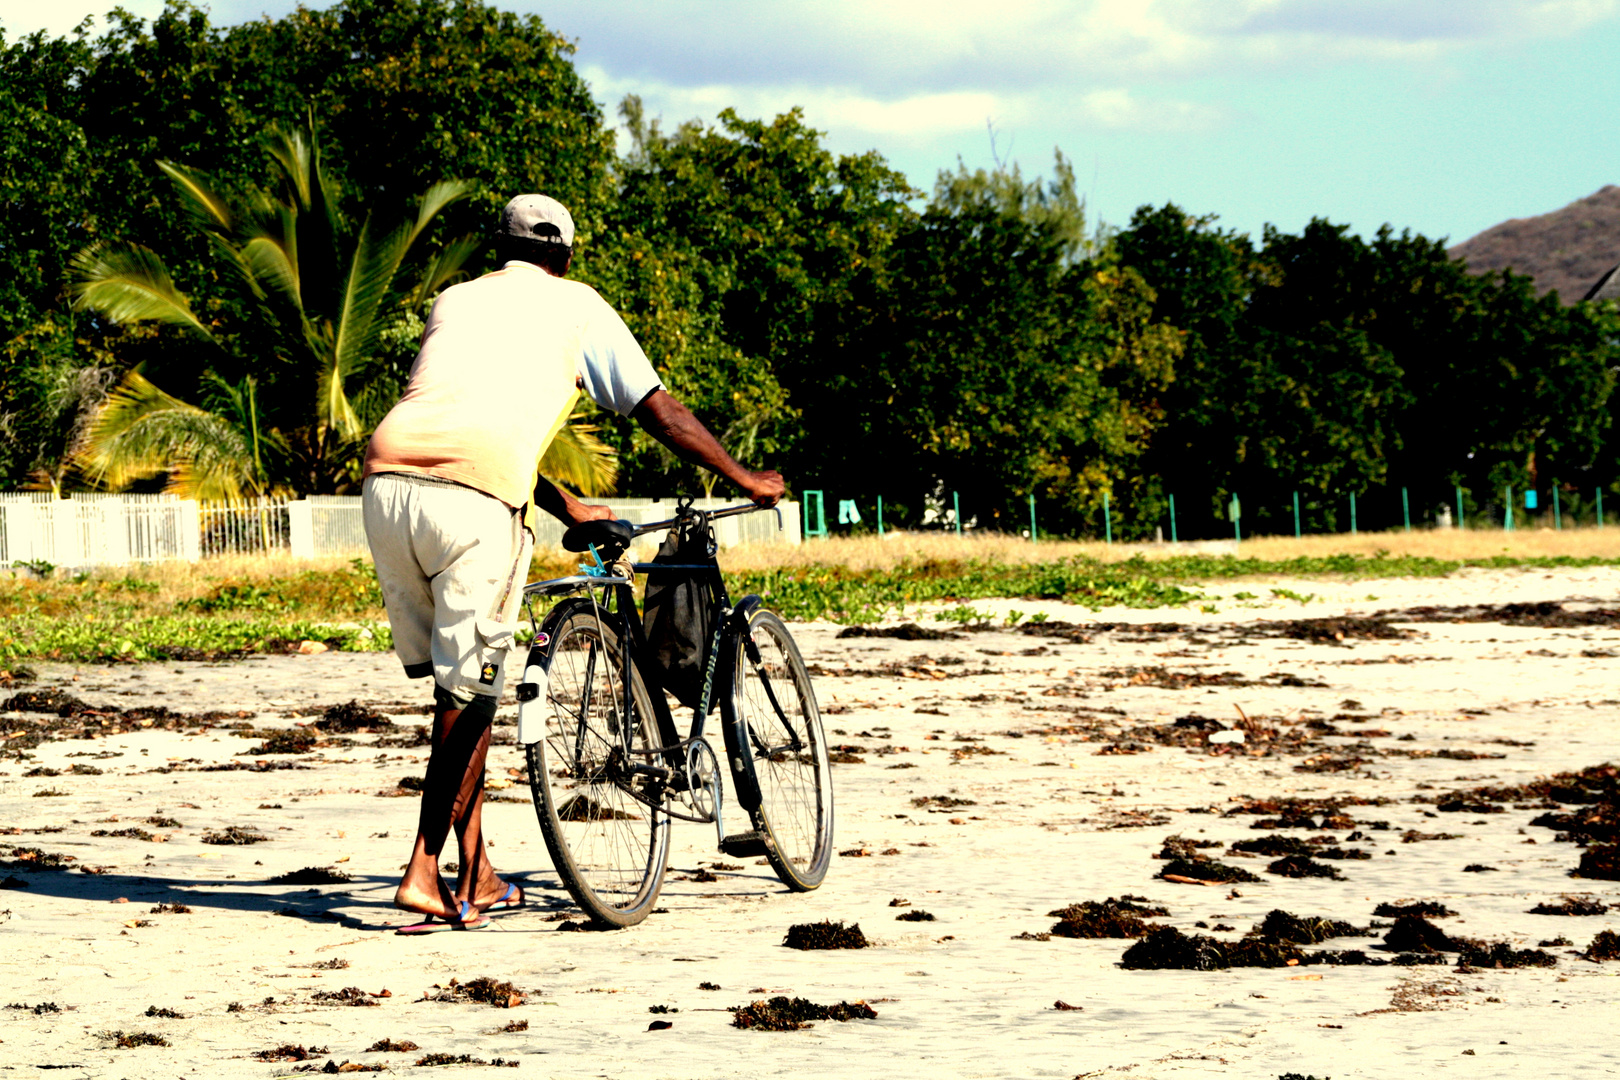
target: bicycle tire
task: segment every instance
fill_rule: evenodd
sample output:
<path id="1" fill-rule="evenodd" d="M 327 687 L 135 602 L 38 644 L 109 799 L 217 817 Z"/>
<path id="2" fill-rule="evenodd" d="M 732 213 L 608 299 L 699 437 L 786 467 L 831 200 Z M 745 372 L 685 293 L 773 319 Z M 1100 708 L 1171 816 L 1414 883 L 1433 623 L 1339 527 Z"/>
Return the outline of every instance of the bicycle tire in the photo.
<path id="1" fill-rule="evenodd" d="M 655 780 L 627 773 L 625 761 L 656 764 L 656 758 L 625 754 L 619 742 L 624 706 L 620 636 L 601 620 L 588 600 L 568 600 L 554 608 L 541 627 L 546 678 L 544 694 L 523 707 L 542 707 L 541 737 L 525 747 L 531 791 L 542 834 L 560 879 L 581 909 L 598 925 L 619 928 L 639 924 L 652 911 L 663 884 L 670 838 L 670 817 L 636 798 L 627 787 L 657 801 Z M 649 698 L 638 673 L 632 668 L 633 725 L 630 736 L 630 750 L 657 747 Z"/>
<path id="2" fill-rule="evenodd" d="M 779 615 L 758 607 L 748 614 L 746 626 L 729 637 L 731 688 L 721 703 L 734 770 L 757 798 L 746 798 L 755 830 L 765 841 L 765 855 L 780 880 L 793 891 L 811 891 L 819 886 L 829 866 L 833 842 L 833 800 L 828 750 L 811 682 L 799 650 Z M 758 648 L 758 661 L 749 655 L 749 641 Z"/>

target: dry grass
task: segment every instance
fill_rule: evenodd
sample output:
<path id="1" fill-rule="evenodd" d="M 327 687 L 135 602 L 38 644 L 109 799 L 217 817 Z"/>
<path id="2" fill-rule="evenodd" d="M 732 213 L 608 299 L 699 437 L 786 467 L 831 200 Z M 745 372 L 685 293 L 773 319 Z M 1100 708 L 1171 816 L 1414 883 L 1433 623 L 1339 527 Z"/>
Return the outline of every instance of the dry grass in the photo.
<path id="1" fill-rule="evenodd" d="M 1267 561 L 1345 554 L 1431 557 L 1446 560 L 1559 557 L 1620 559 L 1620 528 L 1557 530 L 1428 530 L 1249 539 L 1236 546 L 1230 541 L 1171 544 L 1107 544 L 1097 541 L 1042 540 L 1038 543 L 1001 534 L 956 535 L 940 533 L 893 532 L 880 539 L 872 535 L 810 540 L 798 545 L 778 544 L 742 546 L 721 552 L 722 567 L 731 571 L 764 571 L 816 566 L 837 566 L 858 572 L 891 570 L 903 565 L 974 563 L 1006 566 L 1083 557 L 1106 563 L 1142 556 L 1150 560 L 1189 554 L 1211 555 L 1232 554 Z M 94 569 L 87 578 L 141 611 L 171 610 L 181 602 L 205 596 L 222 585 L 271 586 L 301 607 L 324 607 L 318 595 L 304 596 L 305 587 L 289 588 L 295 580 L 315 592 L 329 587 L 329 576 L 352 572 L 348 556 L 298 560 L 285 555 L 244 555 L 213 558 L 195 564 L 180 562 Z M 51 604 L 52 594 L 68 592 L 65 572 L 50 581 L 0 586 L 0 608 Z M 536 552 L 529 580 L 573 574 L 580 558 L 556 549 Z M 381 607 L 361 613 L 349 604 L 346 617 L 384 618 Z M 141 582 L 139 591 L 118 586 Z"/>
<path id="2" fill-rule="evenodd" d="M 854 570 L 890 569 L 902 563 L 981 561 L 1005 565 L 1052 561 L 1080 556 L 1103 562 L 1118 562 L 1137 556 L 1153 559 L 1192 554 L 1210 555 L 1229 554 L 1269 561 L 1346 554 L 1372 556 L 1381 551 L 1393 557 L 1410 556 L 1452 560 L 1506 558 L 1620 558 L 1620 529 L 1521 530 L 1510 533 L 1494 530 L 1423 530 L 1293 537 L 1259 537 L 1236 544 L 1229 540 L 1178 544 L 1108 544 L 1098 541 L 1043 540 L 1033 544 L 1026 539 L 997 534 L 958 536 L 938 533 L 890 533 L 880 540 L 875 536 L 810 540 L 800 545 L 763 545 L 731 549 L 721 554 L 724 567 L 738 570 L 764 570 L 813 565 L 839 565 Z"/>

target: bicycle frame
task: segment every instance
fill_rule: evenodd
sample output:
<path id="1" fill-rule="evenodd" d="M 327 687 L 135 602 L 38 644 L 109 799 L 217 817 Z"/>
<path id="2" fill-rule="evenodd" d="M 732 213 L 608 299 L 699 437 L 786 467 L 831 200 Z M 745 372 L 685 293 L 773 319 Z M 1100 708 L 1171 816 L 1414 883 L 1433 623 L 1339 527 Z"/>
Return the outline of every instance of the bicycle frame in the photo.
<path id="1" fill-rule="evenodd" d="M 700 700 L 686 737 L 682 738 L 666 697 L 644 662 L 649 647 L 630 577 L 610 575 L 593 547 L 594 566 L 582 565 L 580 575 L 526 585 L 523 598 L 532 623 L 539 628 L 529 604 L 540 595 L 573 596 L 587 592 L 598 621 L 611 626 L 624 644 L 617 659 L 619 667 L 621 707 L 630 722 L 621 725 L 623 769 L 626 774 L 647 776 L 655 784 L 651 795 L 620 783 L 624 791 L 655 810 L 683 820 L 715 824 L 719 838 L 724 840 L 722 787 L 717 767 L 709 787 L 713 808 L 700 816 L 673 810 L 662 796 L 665 790 L 689 791 L 696 810 L 696 778 L 690 775 L 691 749 L 700 742 L 713 757 L 702 736 L 719 687 L 731 676 L 727 642 L 734 635 L 742 641 L 746 658 L 758 666 L 761 654 L 746 629 L 753 610 L 762 604 L 759 596 L 747 595 L 733 607 L 725 582 L 713 564 L 633 563 L 634 571 L 712 573 L 719 615 L 704 652 L 704 680 Z M 653 720 L 661 745 L 648 750 L 635 750 L 628 744 L 639 707 L 635 701 L 633 671 L 647 689 Z M 548 680 L 544 651 L 547 641 L 535 640 L 516 696 L 522 704 L 539 698 Z M 786 716 L 763 669 L 759 672 L 767 697 L 791 741 L 781 747 L 766 747 L 755 730 L 749 732 L 757 752 L 768 754 L 780 750 L 799 752 L 804 746 Z M 733 769 L 737 800 L 750 812 L 759 806 L 760 793 L 744 784 L 739 769 Z M 580 707 L 581 725 L 589 714 L 592 677 L 597 657 L 594 651 L 587 657 L 586 696 Z M 530 729 L 520 704 L 518 741 L 521 746 L 540 739 L 540 731 Z M 680 517 L 636 527 L 637 536 L 677 526 Z M 708 513 L 709 520 L 760 510 L 751 504 Z M 736 733 L 725 731 L 728 753 L 736 753 Z M 663 759 L 663 765 L 633 760 L 638 757 Z"/>

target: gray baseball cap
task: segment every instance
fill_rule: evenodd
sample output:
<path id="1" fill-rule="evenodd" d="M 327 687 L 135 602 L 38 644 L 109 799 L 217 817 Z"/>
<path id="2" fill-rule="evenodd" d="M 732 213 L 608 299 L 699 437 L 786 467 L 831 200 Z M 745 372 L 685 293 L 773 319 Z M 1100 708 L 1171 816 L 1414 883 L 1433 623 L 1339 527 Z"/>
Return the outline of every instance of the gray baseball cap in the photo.
<path id="1" fill-rule="evenodd" d="M 570 213 L 559 201 L 542 194 L 523 194 L 512 199 L 502 211 L 497 231 L 498 235 L 518 237 L 572 247 L 575 230 Z"/>

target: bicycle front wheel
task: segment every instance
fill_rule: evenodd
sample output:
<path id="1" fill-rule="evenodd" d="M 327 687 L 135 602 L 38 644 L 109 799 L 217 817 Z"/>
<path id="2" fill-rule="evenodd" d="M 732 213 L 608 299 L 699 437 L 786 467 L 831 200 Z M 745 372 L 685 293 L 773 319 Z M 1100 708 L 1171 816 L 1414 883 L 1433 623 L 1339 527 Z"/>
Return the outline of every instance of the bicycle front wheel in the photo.
<path id="1" fill-rule="evenodd" d="M 660 764 L 660 759 L 644 753 L 656 746 L 651 705 L 639 675 L 633 674 L 628 696 L 623 685 L 622 645 L 617 634 L 587 601 L 560 604 L 545 621 L 547 681 L 544 696 L 524 706 L 542 708 L 541 738 L 526 747 L 529 780 L 541 830 L 557 871 L 570 895 L 595 922 L 612 928 L 640 923 L 652 909 L 662 886 L 670 836 L 670 818 L 653 807 L 660 801 L 661 781 L 634 767 Z"/>
<path id="2" fill-rule="evenodd" d="M 755 829 L 766 841 L 766 856 L 781 881 L 796 892 L 818 888 L 828 868 L 833 844 L 833 800 L 828 752 L 811 681 L 799 651 L 781 618 L 765 609 L 751 611 L 745 631 L 733 638 L 731 693 L 722 699 L 723 716 L 732 739 L 731 749 L 739 781 L 758 792 L 758 808 L 751 811 Z"/>

